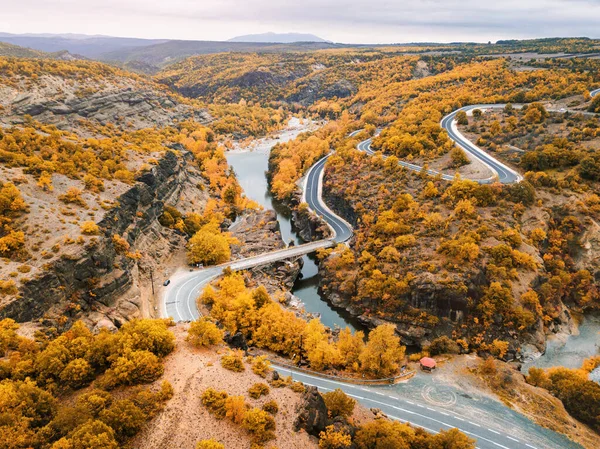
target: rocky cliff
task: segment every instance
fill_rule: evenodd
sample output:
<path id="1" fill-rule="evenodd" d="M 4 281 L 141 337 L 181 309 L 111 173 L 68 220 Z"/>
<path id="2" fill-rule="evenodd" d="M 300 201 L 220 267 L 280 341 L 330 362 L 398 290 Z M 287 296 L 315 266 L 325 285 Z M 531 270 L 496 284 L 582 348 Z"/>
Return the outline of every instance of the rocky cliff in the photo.
<path id="1" fill-rule="evenodd" d="M 135 258 L 118 252 L 113 243 L 113 235 L 123 235 L 131 246 L 130 253 L 141 247 L 149 248 L 149 240 L 162 239 L 161 244 L 173 248 L 181 245 L 184 241 L 183 236 L 161 226 L 158 221 L 166 202 L 176 202 L 183 189 L 195 189 L 199 179 L 192 164 L 191 154 L 183 152 L 179 154 L 169 151 L 156 166 L 141 176 L 136 184 L 118 198 L 117 206 L 110 210 L 98 224 L 102 233 L 80 249 L 78 254 L 68 254 L 47 265 L 41 274 L 23 284 L 17 297 L 0 307 L 0 316 L 13 318 L 19 321 L 30 321 L 46 316 L 75 314 L 79 311 L 90 313 L 104 306 L 114 307 L 117 299 L 130 289 L 133 283 L 134 272 L 144 269 L 144 258 L 138 262 Z M 118 325 L 119 315 L 129 316 L 127 312 L 120 314 L 118 310 L 109 309 Z M 163 248 L 156 256 L 165 256 L 168 251 Z"/>

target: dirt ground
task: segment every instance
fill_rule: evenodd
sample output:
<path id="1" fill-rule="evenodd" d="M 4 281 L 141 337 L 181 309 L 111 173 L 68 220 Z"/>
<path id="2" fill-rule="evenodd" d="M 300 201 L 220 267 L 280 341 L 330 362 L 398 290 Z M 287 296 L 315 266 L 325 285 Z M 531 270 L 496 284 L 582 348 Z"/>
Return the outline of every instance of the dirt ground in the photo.
<path id="1" fill-rule="evenodd" d="M 144 429 L 132 442 L 131 447 L 149 449 L 193 449 L 198 441 L 212 438 L 224 444 L 227 449 L 250 448 L 250 438 L 243 429 L 227 420 L 218 420 L 211 416 L 201 402 L 201 394 L 209 387 L 219 390 L 225 390 L 231 395 L 244 395 L 250 405 L 260 407 L 264 402 L 275 399 L 280 408 L 275 418 L 277 438 L 265 447 L 274 446 L 281 449 L 306 448 L 318 448 L 316 440 L 304 432 L 293 432 L 292 427 L 296 415 L 295 408 L 300 401 L 300 395 L 287 388 L 272 388 L 269 394 L 257 400 L 251 399 L 247 393 L 249 387 L 264 380 L 253 373 L 248 365 L 244 373 L 235 373 L 220 367 L 220 356 L 226 349 L 196 349 L 185 341 L 187 325 L 180 324 L 173 328 L 177 341 L 177 349 L 165 360 L 165 374 L 157 383 L 168 380 L 174 388 L 174 396 L 167 404 L 165 410 Z"/>

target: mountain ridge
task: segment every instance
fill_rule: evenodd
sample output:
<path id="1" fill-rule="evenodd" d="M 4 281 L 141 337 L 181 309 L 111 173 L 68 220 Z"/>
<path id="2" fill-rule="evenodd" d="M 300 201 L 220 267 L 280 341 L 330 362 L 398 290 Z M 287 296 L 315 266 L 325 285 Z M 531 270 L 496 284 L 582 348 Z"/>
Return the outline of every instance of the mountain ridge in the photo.
<path id="1" fill-rule="evenodd" d="M 313 34 L 305 33 L 280 33 L 269 32 L 265 33 L 251 34 L 236 36 L 226 41 L 229 42 L 242 42 L 265 43 L 285 43 L 308 42 L 314 42 L 331 43 L 331 41 L 326 40 Z"/>

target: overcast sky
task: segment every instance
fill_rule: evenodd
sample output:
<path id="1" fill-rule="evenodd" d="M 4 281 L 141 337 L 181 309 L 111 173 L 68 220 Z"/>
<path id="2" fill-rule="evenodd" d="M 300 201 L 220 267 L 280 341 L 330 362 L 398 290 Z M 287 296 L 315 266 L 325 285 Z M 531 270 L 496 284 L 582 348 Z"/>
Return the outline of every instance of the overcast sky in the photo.
<path id="1" fill-rule="evenodd" d="M 224 40 L 238 35 L 271 31 L 312 33 L 329 40 L 350 43 L 383 43 L 425 41 L 495 41 L 499 39 L 566 36 L 600 37 L 600 0 L 293 0 L 29 0 L 0 0 L 0 31 L 12 33 L 78 33 L 133 37 L 208 40 Z"/>

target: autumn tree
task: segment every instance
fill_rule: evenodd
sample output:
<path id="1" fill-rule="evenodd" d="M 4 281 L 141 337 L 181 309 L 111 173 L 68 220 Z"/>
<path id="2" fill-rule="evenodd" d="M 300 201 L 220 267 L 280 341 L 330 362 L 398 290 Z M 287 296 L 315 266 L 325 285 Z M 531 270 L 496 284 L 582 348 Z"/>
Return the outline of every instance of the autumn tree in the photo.
<path id="1" fill-rule="evenodd" d="M 192 322 L 188 330 L 188 334 L 186 340 L 196 347 L 206 347 L 220 344 L 223 340 L 223 331 L 217 327 L 215 323 L 209 317 L 199 317 L 196 321 Z"/>
<path id="2" fill-rule="evenodd" d="M 395 328 L 391 323 L 379 326 L 370 332 L 368 341 L 365 348 L 360 357 L 361 367 L 362 371 L 377 377 L 385 377 L 390 376 L 397 372 L 399 364 L 403 361 L 405 351 L 404 347 L 400 345 L 400 339 L 395 334 Z"/>
<path id="3" fill-rule="evenodd" d="M 322 395 L 328 410 L 330 417 L 333 418 L 340 416 L 346 418 L 352 415 L 356 402 L 355 400 L 351 398 L 338 388 L 331 392 L 326 393 Z"/>

